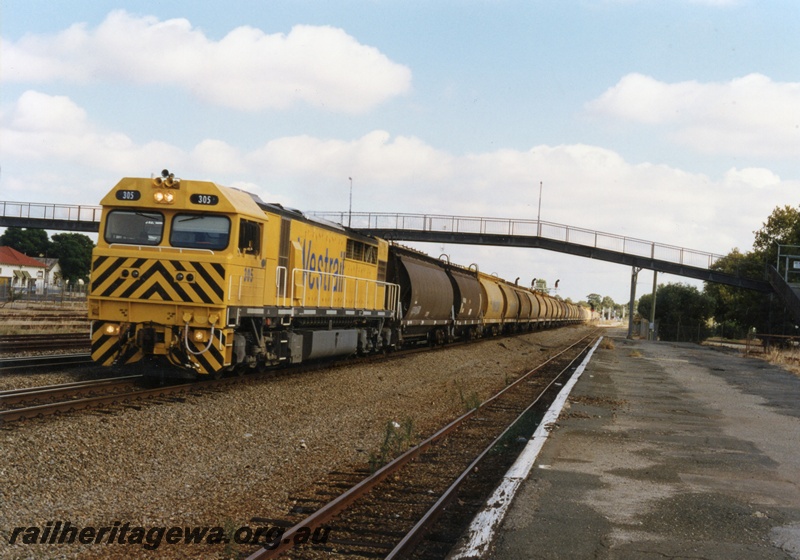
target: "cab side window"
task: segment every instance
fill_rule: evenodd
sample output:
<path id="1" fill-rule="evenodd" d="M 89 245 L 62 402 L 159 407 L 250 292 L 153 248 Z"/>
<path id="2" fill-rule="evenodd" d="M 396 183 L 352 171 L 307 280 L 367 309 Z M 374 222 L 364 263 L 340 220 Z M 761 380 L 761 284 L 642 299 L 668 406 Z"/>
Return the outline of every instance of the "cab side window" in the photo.
<path id="1" fill-rule="evenodd" d="M 260 255 L 261 227 L 259 223 L 244 219 L 240 220 L 239 237 L 238 249 L 243 253 L 254 255 Z"/>

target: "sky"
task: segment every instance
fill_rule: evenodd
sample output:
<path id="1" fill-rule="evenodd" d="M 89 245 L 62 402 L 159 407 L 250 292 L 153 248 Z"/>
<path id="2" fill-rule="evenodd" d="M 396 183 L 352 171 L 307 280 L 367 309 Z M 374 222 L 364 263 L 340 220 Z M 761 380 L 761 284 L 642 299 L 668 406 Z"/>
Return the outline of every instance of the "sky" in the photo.
<path id="1" fill-rule="evenodd" d="M 95 205 L 123 177 L 149 177 L 166 168 L 182 179 L 206 180 L 255 192 L 261 199 L 308 211 L 348 211 L 352 181 L 352 212 L 391 212 L 534 219 L 561 224 L 719 254 L 752 249 L 753 236 L 776 207 L 799 205 L 800 189 L 800 5 L 796 0 L 344 0 L 333 2 L 302 0 L 199 2 L 164 0 L 157 2 L 4 0 L 0 23 L 0 200 Z M 630 293 L 631 268 L 537 249 L 422 244 L 418 248 L 511 280 L 545 278 L 561 297 L 578 301 L 595 292 L 624 304 Z M 652 272 L 639 273 L 637 297 L 651 290 Z M 703 285 L 677 276 L 659 275 L 658 281 Z"/>

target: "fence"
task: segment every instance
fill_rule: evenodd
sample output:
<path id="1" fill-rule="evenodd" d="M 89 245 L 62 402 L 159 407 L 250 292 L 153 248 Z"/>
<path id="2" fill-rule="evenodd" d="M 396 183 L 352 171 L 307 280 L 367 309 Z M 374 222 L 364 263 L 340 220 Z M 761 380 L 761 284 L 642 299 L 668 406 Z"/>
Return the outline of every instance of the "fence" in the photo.
<path id="1" fill-rule="evenodd" d="M 7 307 L 12 307 L 16 304 L 24 305 L 30 303 L 43 303 L 54 304 L 64 306 L 70 306 L 78 304 L 82 305 L 86 303 L 87 299 L 88 286 L 82 284 L 70 285 L 63 289 L 52 286 L 47 286 L 37 291 L 24 290 L 11 286 L 7 283 L 0 283 L 0 306 Z"/>

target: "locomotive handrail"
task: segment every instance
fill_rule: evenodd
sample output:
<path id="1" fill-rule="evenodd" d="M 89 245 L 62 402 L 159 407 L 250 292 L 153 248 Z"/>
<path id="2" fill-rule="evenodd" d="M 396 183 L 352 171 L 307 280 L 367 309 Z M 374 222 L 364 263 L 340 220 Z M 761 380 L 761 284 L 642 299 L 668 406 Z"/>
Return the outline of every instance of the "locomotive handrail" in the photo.
<path id="1" fill-rule="evenodd" d="M 122 243 L 110 243 L 108 247 L 110 248 L 121 247 L 128 249 L 135 246 L 139 251 L 144 250 L 148 250 L 158 252 L 175 252 L 179 253 L 190 252 L 198 252 L 206 254 L 212 254 L 216 253 L 212 249 L 198 248 L 185 248 L 168 246 L 150 245 L 141 245 Z"/>
<path id="2" fill-rule="evenodd" d="M 302 269 L 292 269 L 292 278 L 290 296 L 286 296 L 286 287 L 284 282 L 282 294 L 280 280 L 282 274 L 287 274 L 288 270 L 284 267 L 278 267 L 276 274 L 276 281 L 278 289 L 278 303 L 293 309 L 295 300 L 301 300 L 301 307 L 306 307 L 308 300 L 308 292 L 316 289 L 317 295 L 315 305 L 320 308 L 326 302 L 331 309 L 345 308 L 348 300 L 349 289 L 353 286 L 353 307 L 358 308 L 379 310 L 383 311 L 388 310 L 396 315 L 399 308 L 399 285 L 381 281 L 316 270 Z M 309 279 L 316 280 L 318 286 L 323 286 L 323 279 L 330 289 L 309 287 Z M 334 306 L 334 300 L 336 293 L 341 293 L 342 305 Z M 341 281 L 341 290 L 334 290 L 333 285 Z M 323 292 L 329 292 L 328 301 L 323 302 Z M 360 287 L 363 283 L 364 294 L 360 296 Z M 296 288 L 302 288 L 302 295 L 297 294 Z M 302 280 L 298 282 L 298 274 Z M 385 291 L 381 295 L 381 287 Z"/>
<path id="3" fill-rule="evenodd" d="M 464 234 L 504 235 L 538 237 L 612 251 L 628 255 L 651 258 L 684 265 L 708 269 L 724 255 L 691 249 L 567 225 L 537 220 L 421 214 L 355 212 L 351 214 L 344 212 L 308 212 L 316 216 L 343 224 L 346 216 L 353 229 L 387 229 Z"/>

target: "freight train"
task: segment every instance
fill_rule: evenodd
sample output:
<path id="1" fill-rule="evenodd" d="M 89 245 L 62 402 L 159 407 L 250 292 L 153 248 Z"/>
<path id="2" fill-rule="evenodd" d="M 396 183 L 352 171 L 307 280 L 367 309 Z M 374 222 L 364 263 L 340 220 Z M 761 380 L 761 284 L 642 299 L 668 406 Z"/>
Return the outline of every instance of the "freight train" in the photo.
<path id="1" fill-rule="evenodd" d="M 88 307 L 93 361 L 101 365 L 137 367 L 150 376 L 213 377 L 331 357 L 382 352 L 417 343 L 442 344 L 450 341 L 586 322 L 590 317 L 589 310 L 481 272 L 475 264 L 465 268 L 424 254 L 282 206 L 263 202 L 257 195 L 205 181 L 182 180 L 165 170 L 153 178 L 124 178 L 103 198 L 99 238 L 93 253 Z"/>

